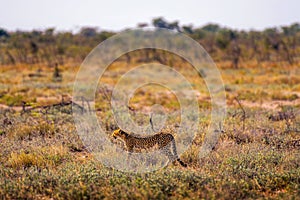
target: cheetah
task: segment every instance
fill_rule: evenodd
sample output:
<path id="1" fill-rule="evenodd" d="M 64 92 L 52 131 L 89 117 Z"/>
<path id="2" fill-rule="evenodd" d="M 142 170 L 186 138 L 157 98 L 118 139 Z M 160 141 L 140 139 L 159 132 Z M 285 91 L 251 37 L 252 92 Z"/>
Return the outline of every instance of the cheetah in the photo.
<path id="1" fill-rule="evenodd" d="M 129 153 L 129 157 L 132 152 L 134 152 L 134 149 L 141 149 L 139 150 L 154 148 L 152 147 L 158 146 L 159 150 L 160 148 L 164 154 L 168 157 L 169 161 L 173 162 L 178 161 L 182 167 L 187 167 L 187 163 L 186 165 L 178 156 L 177 153 L 175 140 L 173 135 L 169 133 L 159 133 L 152 136 L 146 137 L 139 137 L 131 135 L 120 129 L 116 129 L 112 134 L 112 137 L 115 139 L 119 138 L 123 140 L 126 148 Z"/>

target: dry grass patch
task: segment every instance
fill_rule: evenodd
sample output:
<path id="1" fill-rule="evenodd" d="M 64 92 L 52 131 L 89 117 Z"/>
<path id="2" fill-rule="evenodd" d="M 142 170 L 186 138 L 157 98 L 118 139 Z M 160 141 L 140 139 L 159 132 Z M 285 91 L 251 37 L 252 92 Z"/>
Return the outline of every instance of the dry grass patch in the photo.
<path id="1" fill-rule="evenodd" d="M 48 136 L 50 137 L 54 135 L 57 130 L 57 129 L 54 124 L 49 123 L 45 122 L 40 122 L 42 123 L 31 124 L 27 124 L 19 123 L 13 126 L 8 132 L 8 137 L 19 140 L 28 139 L 29 139 L 34 136 Z"/>
<path id="2" fill-rule="evenodd" d="M 8 166 L 15 168 L 27 168 L 33 166 L 41 168 L 53 167 L 58 165 L 62 163 L 65 160 L 69 158 L 68 149 L 62 146 L 52 146 L 48 147 L 38 148 L 37 147 L 31 151 L 23 151 L 23 150 L 18 153 L 12 152 L 9 158 L 8 159 Z"/>

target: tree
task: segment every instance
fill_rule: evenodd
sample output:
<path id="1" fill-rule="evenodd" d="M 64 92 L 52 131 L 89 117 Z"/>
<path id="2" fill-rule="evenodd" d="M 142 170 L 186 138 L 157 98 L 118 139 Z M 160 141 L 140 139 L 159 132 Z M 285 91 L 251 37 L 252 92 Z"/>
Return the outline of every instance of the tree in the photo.
<path id="1" fill-rule="evenodd" d="M 180 31 L 179 23 L 178 21 L 170 22 L 172 23 L 167 22 L 164 18 L 160 17 L 158 18 L 154 18 L 152 21 L 153 26 L 157 28 L 164 28 L 178 31 L 179 33 Z"/>
<path id="2" fill-rule="evenodd" d="M 168 28 L 172 30 L 175 30 L 179 32 L 181 31 L 179 26 L 179 22 L 177 21 L 173 21 L 175 22 L 169 23 Z"/>
<path id="3" fill-rule="evenodd" d="M 300 33 L 300 25 L 299 23 L 295 23 L 289 26 L 282 26 L 281 28 L 285 36 L 293 36 L 297 34 L 299 31 Z"/>
<path id="4" fill-rule="evenodd" d="M 9 36 L 8 32 L 5 30 L 1 28 L 0 29 L 0 38 L 8 38 Z"/>
<path id="5" fill-rule="evenodd" d="M 212 32 L 215 33 L 217 32 L 222 28 L 217 24 L 210 23 L 212 24 L 208 24 L 202 27 L 202 30 L 209 32 Z"/>
<path id="6" fill-rule="evenodd" d="M 164 18 L 160 17 L 156 18 L 155 17 L 152 21 L 153 26 L 157 28 L 168 28 L 168 24 L 165 20 Z"/>
<path id="7" fill-rule="evenodd" d="M 189 34 L 193 34 L 194 33 L 193 28 L 192 26 L 182 26 L 182 28 L 183 32 Z"/>
<path id="8" fill-rule="evenodd" d="M 230 44 L 231 40 L 233 40 L 234 37 L 232 36 L 234 35 L 231 30 L 225 29 L 223 29 L 217 33 L 216 40 L 216 44 L 219 48 L 223 50 L 227 49 L 228 45 Z"/>
<path id="9" fill-rule="evenodd" d="M 81 36 L 86 37 L 92 37 L 96 36 L 97 32 L 97 29 L 96 28 L 88 27 L 83 27 L 82 29 L 81 27 L 80 34 Z"/>

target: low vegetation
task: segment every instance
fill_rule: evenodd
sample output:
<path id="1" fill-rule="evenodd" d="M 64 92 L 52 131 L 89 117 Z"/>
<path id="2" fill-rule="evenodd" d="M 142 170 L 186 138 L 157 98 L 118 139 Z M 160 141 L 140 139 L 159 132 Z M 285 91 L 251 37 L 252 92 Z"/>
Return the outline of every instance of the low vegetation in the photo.
<path id="1" fill-rule="evenodd" d="M 223 78 L 226 92 L 227 114 L 218 143 L 206 157 L 199 159 L 199 151 L 210 123 L 211 102 L 209 93 L 204 82 L 185 61 L 171 54 L 158 50 L 154 51 L 150 49 L 132 52 L 121 57 L 111 64 L 101 79 L 95 95 L 95 109 L 89 112 L 96 112 L 100 124 L 106 132 L 108 137 L 117 126 L 110 106 L 110 100 L 113 88 L 120 76 L 135 66 L 151 61 L 172 66 L 187 78 L 197 92 L 200 114 L 199 129 L 189 149 L 179 157 L 189 166 L 185 168 L 171 164 L 162 169 L 145 174 L 127 173 L 108 167 L 99 162 L 82 142 L 76 132 L 71 106 L 73 83 L 81 61 L 90 50 L 99 42 L 114 34 L 109 32 L 98 32 L 94 29 L 84 28 L 78 34 L 64 33 L 56 33 L 53 28 L 42 32 L 12 32 L 0 31 L 0 43 L 4 48 L 0 49 L 0 196 L 4 199 L 183 199 L 298 199 L 300 195 L 300 105 L 299 24 L 257 32 L 242 32 L 231 30 L 212 24 L 199 28 L 183 26 L 158 18 L 153 20 L 153 25 L 157 27 L 166 26 L 175 30 L 185 32 L 204 45 L 215 60 Z M 180 106 L 175 96 L 165 88 L 147 86 L 137 89 L 128 106 L 133 119 L 139 124 L 148 123 L 151 106 L 155 104 L 162 105 L 167 113 L 175 112 Z M 90 101 L 83 98 L 81 102 L 75 102 L 77 107 L 88 113 Z M 172 128 L 178 126 L 178 118 L 175 117 L 167 123 Z M 291 41 L 295 41 L 290 51 L 285 48 Z M 15 42 L 22 39 L 21 43 Z"/>

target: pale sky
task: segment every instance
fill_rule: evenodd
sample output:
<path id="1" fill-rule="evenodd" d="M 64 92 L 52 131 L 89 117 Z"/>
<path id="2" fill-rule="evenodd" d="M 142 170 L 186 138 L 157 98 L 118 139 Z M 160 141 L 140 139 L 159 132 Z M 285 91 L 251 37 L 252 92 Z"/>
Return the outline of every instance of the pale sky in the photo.
<path id="1" fill-rule="evenodd" d="M 253 29 L 260 30 L 267 27 L 286 25 L 296 22 L 300 22 L 300 0 L 209 0 L 205 1 L 201 0 L 185 0 L 183 1 L 169 0 L 79 0 L 0 0 L 0 27 L 9 30 L 23 30 L 42 29 L 54 27 L 58 30 L 78 30 L 79 27 L 86 26 L 98 27 L 102 30 L 111 30 L 118 31 L 127 28 L 134 28 L 140 22 L 144 22 L 151 23 L 152 18 L 162 16 L 168 21 L 178 20 L 181 25 L 191 24 L 195 27 L 199 27 L 211 22 L 236 29 Z"/>

